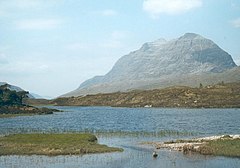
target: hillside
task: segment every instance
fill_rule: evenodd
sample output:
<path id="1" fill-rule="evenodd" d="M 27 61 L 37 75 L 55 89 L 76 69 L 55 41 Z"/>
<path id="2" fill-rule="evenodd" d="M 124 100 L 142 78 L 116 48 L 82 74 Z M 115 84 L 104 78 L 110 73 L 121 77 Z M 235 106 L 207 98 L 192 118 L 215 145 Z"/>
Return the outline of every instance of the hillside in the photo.
<path id="1" fill-rule="evenodd" d="M 109 93 L 121 91 L 122 92 L 139 89 L 155 89 L 178 85 L 182 85 L 196 87 L 201 81 L 208 85 L 222 81 L 229 82 L 238 81 L 240 77 L 239 73 L 232 78 L 231 74 L 227 77 L 224 75 L 235 72 L 230 71 L 237 67 L 232 58 L 229 54 L 212 41 L 197 34 L 191 33 L 186 33 L 186 34 L 176 39 L 168 41 L 162 39 L 152 42 L 145 43 L 140 49 L 132 52 L 120 58 L 109 72 L 103 76 L 97 76 L 82 83 L 78 89 L 64 95 L 62 97 L 67 97 L 84 95 L 102 93 Z"/>
<path id="2" fill-rule="evenodd" d="M 204 87 L 202 84 L 198 88 L 194 88 L 183 86 L 164 88 L 166 89 L 142 90 L 144 91 L 137 90 L 129 92 L 120 92 L 104 94 L 100 94 L 83 96 L 66 98 L 60 98 L 47 102 L 54 105 L 63 106 L 106 106 L 129 107 L 171 107 L 194 108 L 240 108 L 240 82 L 236 83 L 230 83 L 224 84 L 223 82 L 215 85 L 209 85 Z"/>

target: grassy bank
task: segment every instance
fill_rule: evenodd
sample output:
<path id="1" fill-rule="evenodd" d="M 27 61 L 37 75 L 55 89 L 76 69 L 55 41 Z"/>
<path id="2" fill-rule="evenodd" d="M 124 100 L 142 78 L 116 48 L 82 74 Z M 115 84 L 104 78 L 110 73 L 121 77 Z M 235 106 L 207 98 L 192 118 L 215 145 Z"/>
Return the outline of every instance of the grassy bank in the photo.
<path id="1" fill-rule="evenodd" d="M 105 145 L 98 144 L 96 136 L 89 134 L 79 134 L 74 134 L 21 134 L 11 135 L 3 137 L 0 137 L 0 155 L 47 155 L 51 156 L 58 155 L 79 155 L 93 153 L 98 153 L 111 152 L 122 151 L 122 149 L 109 147 Z"/>
<path id="2" fill-rule="evenodd" d="M 240 135 L 223 135 L 219 136 L 214 136 L 201 138 L 185 140 L 180 140 L 172 141 L 161 143 L 149 143 L 154 145 L 157 149 L 165 148 L 178 151 L 182 151 L 183 153 L 187 154 L 191 152 L 194 152 L 206 155 L 222 156 L 233 157 L 240 157 Z"/>
<path id="3" fill-rule="evenodd" d="M 236 157 L 240 157 L 240 139 L 223 139 L 225 140 L 220 139 L 219 140 L 211 141 L 207 142 L 207 143 L 200 147 L 198 152 L 202 154 L 209 155 L 221 156 Z"/>

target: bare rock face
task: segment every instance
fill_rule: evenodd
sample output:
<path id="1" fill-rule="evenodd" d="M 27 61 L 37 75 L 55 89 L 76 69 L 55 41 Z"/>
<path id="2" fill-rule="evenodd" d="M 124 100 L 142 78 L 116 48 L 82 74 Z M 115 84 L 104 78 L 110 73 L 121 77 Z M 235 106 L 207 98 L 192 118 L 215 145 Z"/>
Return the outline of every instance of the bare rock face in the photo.
<path id="1" fill-rule="evenodd" d="M 109 72 L 103 76 L 97 76 L 82 83 L 78 89 L 63 96 L 75 96 L 100 93 L 107 93 L 121 91 L 126 91 L 136 89 L 150 89 L 162 87 L 166 87 L 168 85 L 161 82 L 171 81 L 171 85 L 178 84 L 178 79 L 182 76 L 200 76 L 204 74 L 215 73 L 222 73 L 237 66 L 230 55 L 224 51 L 212 41 L 194 33 L 187 33 L 178 39 L 174 39 L 169 41 L 162 39 L 152 42 L 145 43 L 140 49 L 132 52 L 120 58 Z"/>

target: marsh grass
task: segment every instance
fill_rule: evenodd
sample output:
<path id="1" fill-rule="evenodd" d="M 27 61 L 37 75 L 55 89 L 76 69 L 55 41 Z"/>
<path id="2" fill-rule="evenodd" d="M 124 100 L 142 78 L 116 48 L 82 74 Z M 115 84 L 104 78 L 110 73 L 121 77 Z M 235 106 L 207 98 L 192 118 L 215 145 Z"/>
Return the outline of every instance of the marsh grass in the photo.
<path id="1" fill-rule="evenodd" d="M 199 152 L 202 154 L 210 155 L 221 156 L 236 157 L 240 157 L 240 139 L 220 139 L 218 140 L 208 141 L 208 142 L 199 148 Z"/>
<path id="2" fill-rule="evenodd" d="M 187 143 L 201 143 L 203 144 L 199 145 L 199 148 L 193 148 L 194 144 L 192 145 L 184 145 L 183 148 L 183 152 L 187 152 L 185 153 L 192 152 L 196 152 L 205 155 L 223 156 L 234 157 L 240 157 L 240 139 L 238 138 L 234 139 L 228 135 L 226 135 L 219 139 L 208 140 L 204 140 L 190 139 L 183 140 L 179 139 L 179 140 L 163 142 L 163 144 L 168 144 Z"/>
<path id="3" fill-rule="evenodd" d="M 114 148 L 103 145 L 97 143 L 97 139 L 95 135 L 84 133 L 85 134 L 75 133 L 76 134 L 70 133 L 66 133 L 62 134 L 16 134 L 0 137 L 0 155 L 48 155 L 52 156 L 57 155 L 79 155 L 93 153 L 101 153 L 110 152 L 123 151 L 119 148 Z"/>
<path id="4" fill-rule="evenodd" d="M 197 133 L 185 131 L 167 130 L 163 130 L 151 132 L 147 131 L 131 131 L 111 130 L 96 130 L 92 129 L 76 130 L 71 130 L 67 129 L 65 130 L 63 129 L 49 128 L 45 130 L 43 129 L 34 129 L 28 128 L 30 129 L 22 128 L 16 128 L 14 129 L 9 129 L 1 130 L 0 134 L 5 135 L 17 134 L 22 133 L 46 133 L 50 134 L 59 133 L 74 133 L 72 134 L 78 133 L 82 133 L 93 134 L 100 137 L 157 137 L 166 137 L 173 136 L 177 137 L 188 136 L 192 136 L 197 135 Z"/>

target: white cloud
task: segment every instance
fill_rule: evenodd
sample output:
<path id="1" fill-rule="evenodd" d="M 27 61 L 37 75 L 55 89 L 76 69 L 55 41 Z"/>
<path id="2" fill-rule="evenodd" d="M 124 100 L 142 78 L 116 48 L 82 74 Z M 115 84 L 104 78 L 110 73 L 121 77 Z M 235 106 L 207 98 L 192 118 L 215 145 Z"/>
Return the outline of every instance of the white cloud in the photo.
<path id="1" fill-rule="evenodd" d="M 34 30 L 34 29 L 38 30 L 47 29 L 51 29 L 55 28 L 61 24 L 61 21 L 60 20 L 52 19 L 36 19 L 34 20 L 21 20 L 16 22 L 16 27 L 19 29 Z"/>
<path id="2" fill-rule="evenodd" d="M 6 16 L 6 12 L 5 11 L 0 9 L 0 17 Z"/>
<path id="3" fill-rule="evenodd" d="M 232 21 L 231 22 L 232 25 L 236 28 L 240 28 L 240 18 L 238 18 Z"/>
<path id="4" fill-rule="evenodd" d="M 75 50 L 73 51 L 78 50 L 88 49 L 89 47 L 87 44 L 83 43 L 75 42 L 77 43 L 73 43 L 66 45 L 66 47 L 65 48 L 69 50 Z"/>
<path id="5" fill-rule="evenodd" d="M 106 17 L 110 17 L 118 15 L 118 12 L 116 10 L 110 9 L 105 9 L 105 10 L 91 11 L 90 13 L 94 15 L 98 15 Z"/>
<path id="6" fill-rule="evenodd" d="M 129 33 L 125 31 L 121 31 L 115 30 L 117 31 L 113 31 L 111 34 L 111 38 L 116 39 L 122 39 L 126 38 Z"/>
<path id="7" fill-rule="evenodd" d="M 100 47 L 108 48 L 112 49 L 110 48 L 117 49 L 115 48 L 120 48 L 124 47 L 124 42 L 126 39 L 126 38 L 130 36 L 130 33 L 126 31 L 122 31 L 117 30 L 113 31 L 110 35 L 110 38 L 106 39 L 108 40 L 102 41 L 104 42 L 100 44 Z"/>
<path id="8" fill-rule="evenodd" d="M 41 5 L 42 5 L 43 1 L 37 0 L 13 0 L 14 6 L 15 6 L 19 8 L 23 8 L 21 9 L 26 8 L 30 8 L 35 7 Z"/>
<path id="9" fill-rule="evenodd" d="M 100 12 L 103 16 L 113 16 L 117 15 L 117 11 L 111 9 L 107 9 Z"/>
<path id="10" fill-rule="evenodd" d="M 15 11 L 24 11 L 24 12 L 28 10 L 35 10 L 40 9 L 44 5 L 43 1 L 39 0 L 4 0 L 0 1 L 0 17 L 9 17 L 15 16 L 13 15 L 18 12 Z"/>
<path id="11" fill-rule="evenodd" d="M 159 15 L 163 13 L 172 15 L 181 13 L 185 12 L 194 8 L 201 7 L 202 5 L 202 0 L 144 0 L 143 5 L 143 9 L 147 12 L 153 17 L 155 18 L 159 16 Z"/>
<path id="12" fill-rule="evenodd" d="M 3 0 L 1 1 L 0 2 L 0 6 L 6 8 L 18 8 L 23 9 L 30 8 L 38 6 L 42 4 L 42 1 L 38 0 L 5 0 L 5 1 Z"/>
<path id="13" fill-rule="evenodd" d="M 38 12 L 42 12 L 48 10 L 50 10 L 57 5 L 62 5 L 64 4 L 66 0 L 0 0 L 0 17 L 9 18 L 16 18 L 18 17 L 18 13 L 22 14 L 23 13 L 29 13 L 31 16 L 35 14 L 34 13 Z"/>
<path id="14" fill-rule="evenodd" d="M 110 40 L 106 41 L 100 44 L 100 47 L 108 48 L 112 49 L 116 48 L 114 49 L 119 48 L 123 47 L 123 45 L 121 41 L 115 40 Z"/>
<path id="15" fill-rule="evenodd" d="M 12 74 L 10 75 L 19 74 L 31 74 L 47 72 L 49 68 L 49 66 L 47 64 L 33 61 L 20 61 L 16 62 L 12 62 L 4 65 L 0 67 L 1 74 Z"/>
<path id="16" fill-rule="evenodd" d="M 240 5 L 235 3 L 236 2 L 231 2 L 231 5 L 232 9 L 237 10 L 239 10 L 240 9 Z"/>
<path id="17" fill-rule="evenodd" d="M 65 0 L 47 0 L 49 1 L 43 0 L 1 0 L 0 3 L 0 7 L 2 7 L 6 9 L 6 8 L 9 9 L 33 9 L 51 7 L 55 5 L 60 3 L 64 3 Z"/>
<path id="18" fill-rule="evenodd" d="M 8 64 L 7 56 L 3 53 L 0 53 L 0 65 L 3 64 L 1 65 L 5 64 Z"/>

